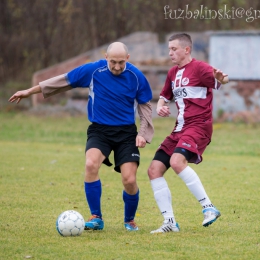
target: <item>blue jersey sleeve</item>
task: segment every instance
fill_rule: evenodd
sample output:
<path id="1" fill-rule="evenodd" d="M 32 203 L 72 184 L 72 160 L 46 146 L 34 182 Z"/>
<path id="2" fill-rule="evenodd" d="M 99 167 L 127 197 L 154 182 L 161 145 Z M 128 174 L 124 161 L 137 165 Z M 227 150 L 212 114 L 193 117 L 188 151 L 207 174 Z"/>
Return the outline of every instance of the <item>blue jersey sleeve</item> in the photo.
<path id="1" fill-rule="evenodd" d="M 95 62 L 85 64 L 78 67 L 67 73 L 67 80 L 71 87 L 74 88 L 80 87 L 83 88 L 88 88 L 90 85 L 92 78 L 93 74 L 95 71 L 96 70 L 103 67 L 107 65 L 107 62 L 104 60 L 100 60 Z"/>
<path id="2" fill-rule="evenodd" d="M 137 98 L 136 96 L 137 101 L 139 104 L 143 104 L 149 102 L 152 98 L 152 93 L 151 88 L 146 78 L 141 71 L 140 73 L 139 71 L 138 75 L 139 85 L 137 93 Z"/>

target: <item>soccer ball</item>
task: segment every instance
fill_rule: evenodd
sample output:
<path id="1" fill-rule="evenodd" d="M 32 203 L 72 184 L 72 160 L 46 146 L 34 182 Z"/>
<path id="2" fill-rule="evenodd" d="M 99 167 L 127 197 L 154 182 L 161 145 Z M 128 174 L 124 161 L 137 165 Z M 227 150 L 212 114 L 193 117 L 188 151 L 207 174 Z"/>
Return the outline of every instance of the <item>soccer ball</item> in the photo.
<path id="1" fill-rule="evenodd" d="M 60 235 L 65 237 L 70 236 L 77 236 L 81 235 L 84 230 L 85 224 L 84 218 L 82 216 L 79 212 L 73 210 L 69 210 L 60 214 L 56 221 L 56 228 L 58 232 Z"/>

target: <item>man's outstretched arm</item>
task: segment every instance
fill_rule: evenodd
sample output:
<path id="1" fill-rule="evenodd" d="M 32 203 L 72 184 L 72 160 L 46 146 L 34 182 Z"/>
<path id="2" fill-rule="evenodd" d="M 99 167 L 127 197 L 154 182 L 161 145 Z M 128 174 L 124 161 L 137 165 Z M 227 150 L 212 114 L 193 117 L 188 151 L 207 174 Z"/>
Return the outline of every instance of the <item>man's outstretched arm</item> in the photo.
<path id="1" fill-rule="evenodd" d="M 25 90 L 22 90 L 17 92 L 9 98 L 9 102 L 16 102 L 18 104 L 23 98 L 27 98 L 32 95 L 34 94 L 41 93 L 42 93 L 41 87 L 38 85 L 35 86 Z"/>
<path id="2" fill-rule="evenodd" d="M 48 98 L 49 97 L 66 91 L 72 89 L 72 88 L 69 84 L 66 78 L 66 74 L 62 74 L 62 75 L 57 76 L 41 82 L 38 85 L 28 89 L 16 92 L 9 100 L 10 102 L 14 102 L 18 103 L 20 102 L 22 98 L 26 98 L 34 94 L 41 93 L 43 94 L 44 98 Z"/>

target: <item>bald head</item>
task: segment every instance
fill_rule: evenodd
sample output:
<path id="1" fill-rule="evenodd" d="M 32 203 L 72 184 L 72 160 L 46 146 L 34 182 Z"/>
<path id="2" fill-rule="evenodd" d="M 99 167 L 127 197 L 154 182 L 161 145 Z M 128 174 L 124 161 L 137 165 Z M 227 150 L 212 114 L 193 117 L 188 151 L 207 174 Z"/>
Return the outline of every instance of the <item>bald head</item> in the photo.
<path id="1" fill-rule="evenodd" d="M 127 62 L 129 58 L 128 50 L 126 46 L 126 45 L 121 42 L 113 42 L 115 43 L 111 43 L 108 47 L 107 52 L 105 56 L 107 61 L 108 61 L 109 70 L 115 75 L 120 75 L 124 70 Z"/>
<path id="2" fill-rule="evenodd" d="M 118 54 L 123 54 L 127 56 L 128 54 L 128 49 L 126 45 L 124 43 L 120 42 L 114 42 L 110 44 L 107 49 L 107 55 Z"/>

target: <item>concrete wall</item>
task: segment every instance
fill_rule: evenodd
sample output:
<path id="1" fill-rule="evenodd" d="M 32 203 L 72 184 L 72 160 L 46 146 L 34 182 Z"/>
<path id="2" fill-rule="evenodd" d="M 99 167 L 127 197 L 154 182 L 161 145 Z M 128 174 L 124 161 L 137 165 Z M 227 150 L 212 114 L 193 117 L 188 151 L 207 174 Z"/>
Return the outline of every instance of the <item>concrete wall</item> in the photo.
<path id="1" fill-rule="evenodd" d="M 151 85 L 153 93 L 153 100 L 157 101 L 168 71 L 172 65 L 168 55 L 168 40 L 170 36 L 177 32 L 173 32 L 165 36 L 165 41 L 159 43 L 158 35 L 150 32 L 137 32 L 118 39 L 118 41 L 124 42 L 128 47 L 130 55 L 130 62 L 136 65 L 143 71 Z M 256 80 L 241 80 L 231 79 L 230 83 L 224 86 L 218 91 L 214 91 L 214 107 L 213 114 L 215 119 L 235 121 L 260 122 L 260 81 Z M 41 81 L 67 72 L 76 67 L 88 62 L 103 58 L 105 54 L 108 44 L 107 44 L 56 65 L 37 72 L 33 76 L 32 81 L 32 85 L 36 85 Z M 44 100 L 42 95 L 33 95 L 33 106 L 35 107 L 39 104 L 61 104 L 68 103 L 66 104 L 79 110 L 85 111 L 85 105 L 87 101 L 88 93 L 88 89 L 76 89 Z M 219 33 L 232 36 L 232 32 L 219 32 L 208 31 L 199 33 L 189 32 L 193 40 L 193 47 L 192 56 L 197 59 L 210 62 L 210 41 L 211 37 Z M 246 32 L 235 32 L 235 35 L 243 34 Z M 228 56 L 235 62 L 237 58 Z M 225 52 L 218 55 L 224 55 L 225 58 Z"/>

